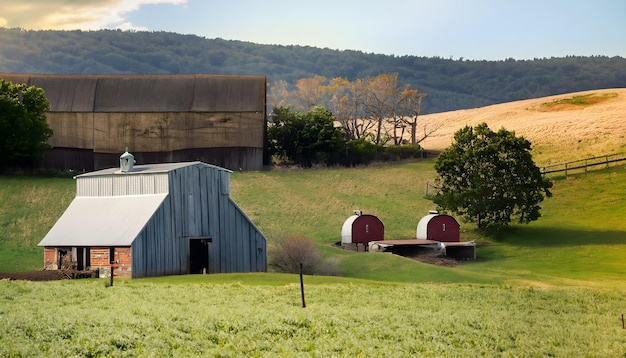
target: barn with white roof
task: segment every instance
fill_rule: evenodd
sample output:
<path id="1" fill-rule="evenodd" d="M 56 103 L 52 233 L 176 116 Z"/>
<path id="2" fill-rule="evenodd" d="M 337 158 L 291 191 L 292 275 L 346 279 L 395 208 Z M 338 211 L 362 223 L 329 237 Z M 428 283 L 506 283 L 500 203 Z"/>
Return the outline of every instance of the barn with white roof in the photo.
<path id="1" fill-rule="evenodd" d="M 99 271 L 101 276 L 110 275 L 112 266 L 116 276 L 132 278 L 195 273 L 217 273 L 266 271 L 266 238 L 230 196 L 230 170 L 200 162 L 135 165 L 133 155 L 126 153 L 120 157 L 120 167 L 96 171 L 76 176 L 77 188 L 76 196 L 64 213 L 39 244 L 44 247 L 44 265 L 46 269 L 59 269 L 69 267 L 81 270 L 90 269 Z"/>

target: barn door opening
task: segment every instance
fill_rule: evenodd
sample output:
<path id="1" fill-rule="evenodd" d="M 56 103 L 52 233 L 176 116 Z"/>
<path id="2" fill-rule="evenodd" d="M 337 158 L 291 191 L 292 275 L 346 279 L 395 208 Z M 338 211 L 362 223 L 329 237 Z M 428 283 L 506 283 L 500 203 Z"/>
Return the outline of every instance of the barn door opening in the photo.
<path id="1" fill-rule="evenodd" d="M 190 274 L 200 274 L 208 272 L 209 268 L 209 245 L 212 239 L 208 238 L 195 238 L 189 240 L 190 264 Z"/>
<path id="2" fill-rule="evenodd" d="M 86 270 L 90 265 L 91 267 L 90 260 L 90 247 L 77 247 L 76 250 L 76 254 L 77 270 Z"/>

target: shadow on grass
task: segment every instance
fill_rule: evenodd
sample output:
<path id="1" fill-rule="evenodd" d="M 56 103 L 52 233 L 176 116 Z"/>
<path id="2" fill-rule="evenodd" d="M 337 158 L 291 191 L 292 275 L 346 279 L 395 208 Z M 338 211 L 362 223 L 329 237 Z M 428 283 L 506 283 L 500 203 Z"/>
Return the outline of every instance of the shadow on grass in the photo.
<path id="1" fill-rule="evenodd" d="M 507 230 L 487 236 L 495 243 L 504 243 L 517 246 L 526 247 L 560 247 L 573 246 L 596 245 L 626 245 L 626 232 L 615 230 L 592 230 L 561 228 L 537 227 L 514 227 Z"/>

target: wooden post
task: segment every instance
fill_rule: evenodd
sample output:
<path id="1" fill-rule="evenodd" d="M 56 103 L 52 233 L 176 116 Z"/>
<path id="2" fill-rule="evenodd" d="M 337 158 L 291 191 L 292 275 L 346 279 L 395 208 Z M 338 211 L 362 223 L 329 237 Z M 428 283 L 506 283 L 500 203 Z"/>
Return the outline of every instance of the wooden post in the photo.
<path id="1" fill-rule="evenodd" d="M 109 266 L 111 267 L 110 276 L 110 287 L 112 287 L 114 282 L 114 265 Z"/>
<path id="2" fill-rule="evenodd" d="M 625 329 L 626 329 L 625 321 L 624 318 L 624 314 L 621 314 L 622 328 Z"/>
<path id="3" fill-rule="evenodd" d="M 305 300 L 304 292 L 303 277 L 303 266 L 301 262 L 300 264 L 300 281 L 301 291 L 302 303 L 302 307 L 304 308 L 306 307 Z"/>

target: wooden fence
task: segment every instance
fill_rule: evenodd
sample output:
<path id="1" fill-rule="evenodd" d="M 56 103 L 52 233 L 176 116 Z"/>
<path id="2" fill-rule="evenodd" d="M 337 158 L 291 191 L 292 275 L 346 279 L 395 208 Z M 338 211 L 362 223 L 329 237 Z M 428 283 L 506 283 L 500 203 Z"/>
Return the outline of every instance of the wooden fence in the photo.
<path id="1" fill-rule="evenodd" d="M 542 167 L 541 170 L 542 174 L 564 173 L 565 177 L 574 172 L 576 173 L 583 172 L 586 174 L 589 170 L 605 168 L 609 168 L 610 164 L 619 163 L 623 165 L 626 160 L 626 153 L 618 153 L 614 154 L 594 157 L 570 162 L 546 166 Z"/>
<path id="2" fill-rule="evenodd" d="M 429 198 L 433 196 L 438 192 L 441 187 L 441 186 L 435 184 L 427 181 L 426 184 L 425 193 L 425 197 L 429 197 Z"/>
<path id="3" fill-rule="evenodd" d="M 563 172 L 566 178 L 570 174 L 582 172 L 586 174 L 589 170 L 607 168 L 612 164 L 622 165 L 626 164 L 626 153 L 619 153 L 615 154 L 593 157 L 585 159 L 542 167 L 541 170 L 542 174 L 550 174 Z M 440 186 L 427 181 L 425 187 L 425 197 L 432 197 L 440 188 Z"/>

